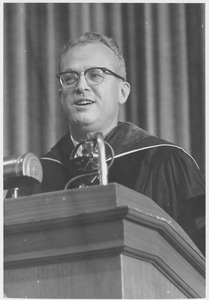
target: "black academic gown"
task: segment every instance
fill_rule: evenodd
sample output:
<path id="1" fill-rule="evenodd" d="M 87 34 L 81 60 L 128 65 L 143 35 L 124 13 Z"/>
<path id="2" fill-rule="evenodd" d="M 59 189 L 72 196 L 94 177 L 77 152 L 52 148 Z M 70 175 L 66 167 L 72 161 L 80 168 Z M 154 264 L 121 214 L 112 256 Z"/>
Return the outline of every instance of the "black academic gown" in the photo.
<path id="1" fill-rule="evenodd" d="M 113 165 L 109 168 L 108 182 L 115 182 L 125 186 L 149 197 L 153 200 L 171 216 L 176 221 L 181 225 L 194 241 L 203 253 L 205 248 L 204 243 L 204 228 L 203 224 L 204 214 L 204 198 L 205 190 L 203 178 L 197 165 L 193 158 L 181 148 L 157 137 L 152 135 L 131 123 L 120 123 L 105 137 L 105 141 L 111 145 L 115 154 Z M 70 159 L 71 154 L 74 149 L 74 145 L 68 132 L 48 153 L 41 158 L 41 162 L 43 167 L 43 180 L 40 192 L 48 192 L 52 191 L 63 190 L 67 182 L 74 177 L 91 171 L 86 160 L 82 158 Z M 107 147 L 107 161 L 111 162 L 111 153 Z M 83 181 L 89 186 L 90 182 L 86 177 Z M 72 187 L 81 184 L 79 180 Z M 96 184 L 95 179 L 92 183 Z"/>

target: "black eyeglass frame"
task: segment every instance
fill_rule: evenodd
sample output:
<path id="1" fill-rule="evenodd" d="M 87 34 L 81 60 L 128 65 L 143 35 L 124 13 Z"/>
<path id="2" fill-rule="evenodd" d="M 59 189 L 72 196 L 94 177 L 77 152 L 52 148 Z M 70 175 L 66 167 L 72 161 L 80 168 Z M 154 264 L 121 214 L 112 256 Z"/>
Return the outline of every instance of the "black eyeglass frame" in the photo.
<path id="1" fill-rule="evenodd" d="M 103 75 L 104 73 L 106 74 L 113 75 L 113 76 L 122 80 L 125 81 L 125 79 L 119 75 L 117 74 L 105 67 L 94 67 L 90 68 L 84 71 L 79 73 L 75 71 L 66 71 L 59 73 L 56 74 L 56 76 L 58 79 L 60 83 L 64 88 L 69 88 L 67 87 L 66 87 L 62 84 L 61 77 L 63 74 L 72 73 L 77 74 L 78 76 L 77 80 L 74 82 L 68 85 L 70 85 L 70 86 L 76 83 L 82 74 L 85 76 L 88 71 L 91 70 L 98 69 L 103 71 Z M 101 82 L 97 83 L 95 81 L 94 85 L 98 85 L 102 83 L 104 79 L 104 77 Z"/>

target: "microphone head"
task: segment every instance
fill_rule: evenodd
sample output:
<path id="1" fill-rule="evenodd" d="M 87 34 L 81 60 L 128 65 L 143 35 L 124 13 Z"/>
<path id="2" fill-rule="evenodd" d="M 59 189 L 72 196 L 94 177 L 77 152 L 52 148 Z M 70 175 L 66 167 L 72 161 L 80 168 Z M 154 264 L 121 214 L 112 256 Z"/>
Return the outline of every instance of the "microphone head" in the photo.
<path id="1" fill-rule="evenodd" d="M 32 153 L 27 153 L 22 156 L 22 170 L 23 176 L 27 176 L 32 177 L 40 182 L 42 182 L 43 177 L 43 173 L 42 166 L 39 159 Z"/>
<path id="2" fill-rule="evenodd" d="M 42 182 L 43 177 L 43 173 L 42 166 L 39 159 L 32 153 L 27 153 L 13 158 L 5 158 L 3 163 L 4 173 L 4 184 L 6 188 L 17 187 L 25 185 L 34 183 L 34 180 L 40 182 Z"/>

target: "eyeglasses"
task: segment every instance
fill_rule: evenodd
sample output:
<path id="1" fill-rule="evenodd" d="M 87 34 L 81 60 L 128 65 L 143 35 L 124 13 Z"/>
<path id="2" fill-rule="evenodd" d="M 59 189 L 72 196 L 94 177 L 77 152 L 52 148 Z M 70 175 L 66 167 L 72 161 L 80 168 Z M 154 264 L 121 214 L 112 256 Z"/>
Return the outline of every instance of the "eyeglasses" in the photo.
<path id="1" fill-rule="evenodd" d="M 98 67 L 96 68 L 90 68 L 83 72 L 79 73 L 75 71 L 67 71 L 60 73 L 56 74 L 56 76 L 59 80 L 61 84 L 64 88 L 69 88 L 78 81 L 81 75 L 84 75 L 89 85 L 97 85 L 102 83 L 104 79 L 104 75 L 106 74 L 114 76 L 124 81 L 124 78 L 110 70 L 104 67 Z"/>

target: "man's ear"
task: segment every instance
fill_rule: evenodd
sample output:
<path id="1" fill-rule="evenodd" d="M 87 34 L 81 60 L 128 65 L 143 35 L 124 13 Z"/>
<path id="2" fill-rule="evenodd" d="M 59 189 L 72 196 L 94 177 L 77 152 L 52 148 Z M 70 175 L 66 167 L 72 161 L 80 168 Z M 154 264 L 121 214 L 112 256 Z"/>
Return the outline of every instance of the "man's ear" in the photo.
<path id="1" fill-rule="evenodd" d="M 62 88 L 59 88 L 58 93 L 62 106 L 63 104 L 63 95 Z"/>
<path id="2" fill-rule="evenodd" d="M 131 87 L 129 83 L 124 81 L 120 83 L 119 92 L 120 93 L 119 98 L 119 104 L 121 104 L 125 103 L 130 93 Z"/>
<path id="3" fill-rule="evenodd" d="M 68 119 L 68 115 L 67 111 L 68 111 L 66 103 L 64 100 L 63 91 L 61 87 L 58 91 L 58 93 L 62 107 L 64 114 Z"/>
<path id="4" fill-rule="evenodd" d="M 58 94 L 61 99 L 62 96 L 62 89 L 60 87 L 58 90 Z"/>

